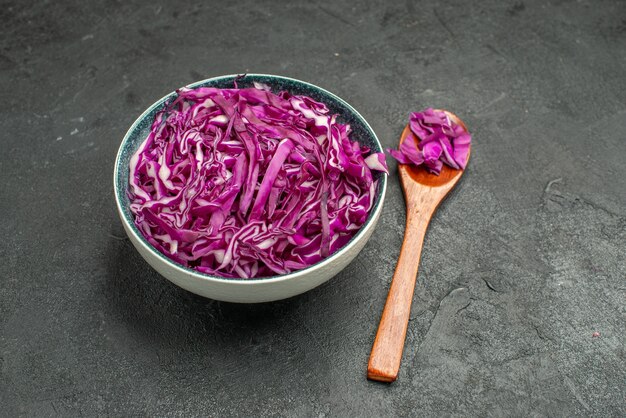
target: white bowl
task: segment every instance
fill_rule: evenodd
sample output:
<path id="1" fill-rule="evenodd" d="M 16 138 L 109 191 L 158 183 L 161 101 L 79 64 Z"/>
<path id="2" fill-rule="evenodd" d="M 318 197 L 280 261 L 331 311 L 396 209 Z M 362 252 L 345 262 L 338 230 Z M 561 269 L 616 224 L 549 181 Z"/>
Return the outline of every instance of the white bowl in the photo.
<path id="1" fill-rule="evenodd" d="M 125 230 L 133 244 L 144 259 L 157 271 L 167 279 L 180 287 L 199 295 L 214 299 L 231 302 L 252 303 L 272 301 L 287 298 L 307 291 L 329 280 L 349 264 L 363 248 L 373 232 L 382 210 L 387 184 L 387 175 L 383 173 L 378 174 L 379 184 L 374 205 L 364 225 L 347 244 L 329 257 L 305 269 L 283 275 L 254 279 L 224 278 L 202 273 L 172 261 L 152 246 L 142 235 L 134 224 L 127 194 L 129 159 L 146 137 L 154 116 L 176 93 L 172 92 L 149 107 L 133 124 L 123 139 L 116 159 L 114 175 L 114 185 L 117 208 Z M 362 116 L 346 102 L 329 92 L 311 84 L 290 78 L 270 75 L 249 74 L 238 80 L 239 87 L 246 87 L 256 81 L 267 84 L 274 90 L 286 90 L 296 94 L 304 94 L 325 103 L 333 113 L 338 113 L 340 122 L 349 123 L 353 129 L 352 138 L 369 147 L 376 152 L 382 152 L 382 148 L 374 132 Z M 213 86 L 218 87 L 231 87 L 236 75 L 231 75 L 209 79 L 192 84 L 187 87 Z"/>

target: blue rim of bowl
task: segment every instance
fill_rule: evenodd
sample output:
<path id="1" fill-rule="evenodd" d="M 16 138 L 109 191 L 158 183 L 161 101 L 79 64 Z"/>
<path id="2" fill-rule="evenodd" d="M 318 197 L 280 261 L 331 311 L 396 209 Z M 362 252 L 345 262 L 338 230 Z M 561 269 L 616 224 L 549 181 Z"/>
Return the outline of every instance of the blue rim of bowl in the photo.
<path id="1" fill-rule="evenodd" d="M 354 236 L 342 247 L 330 256 L 306 268 L 282 275 L 250 278 L 228 278 L 206 274 L 178 263 L 172 260 L 152 246 L 137 228 L 129 208 L 122 206 L 123 197 L 121 193 L 126 193 L 127 189 L 118 187 L 120 168 L 120 161 L 126 144 L 131 135 L 148 115 L 167 101 L 176 96 L 176 90 L 166 95 L 149 106 L 133 123 L 124 136 L 116 156 L 114 171 L 114 191 L 117 209 L 120 216 L 127 227 L 126 232 L 130 231 L 139 243 L 153 254 L 163 261 L 182 273 L 189 274 L 201 279 L 219 282 L 235 283 L 272 282 L 287 280 L 298 277 L 329 264 L 338 259 L 350 249 L 360 238 L 365 232 L 371 222 L 378 217 L 383 207 L 387 186 L 387 173 L 380 173 L 376 200 L 365 222 Z M 266 74 L 250 73 L 243 76 L 253 78 L 264 78 L 299 84 L 318 91 L 336 101 L 354 115 L 368 132 L 374 142 L 378 147 L 378 152 L 384 152 L 381 144 L 373 129 L 361 114 L 348 103 L 336 95 L 316 85 L 290 77 Z M 241 78 L 242 75 L 235 74 L 213 77 L 183 86 L 187 88 L 195 88 L 206 84 Z"/>

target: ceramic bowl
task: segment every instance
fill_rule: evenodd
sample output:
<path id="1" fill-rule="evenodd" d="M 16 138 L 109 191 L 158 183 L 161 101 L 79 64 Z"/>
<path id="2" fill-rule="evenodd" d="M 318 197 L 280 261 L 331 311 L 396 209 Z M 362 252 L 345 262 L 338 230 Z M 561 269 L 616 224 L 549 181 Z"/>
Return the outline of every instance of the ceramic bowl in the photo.
<path id="1" fill-rule="evenodd" d="M 114 176 L 114 189 L 117 208 L 125 230 L 133 244 L 144 259 L 164 277 L 180 287 L 202 296 L 223 301 L 246 303 L 266 302 L 287 298 L 307 291 L 329 280 L 349 264 L 362 249 L 372 234 L 382 210 L 387 184 L 387 175 L 383 173 L 374 173 L 379 182 L 375 203 L 366 222 L 354 237 L 343 247 L 329 257 L 305 269 L 288 274 L 262 278 L 244 279 L 222 278 L 202 273 L 186 267 L 171 260 L 154 248 L 143 236 L 134 224 L 127 194 L 129 171 L 129 160 L 147 136 L 156 113 L 175 97 L 177 93 L 173 92 L 151 105 L 132 125 L 123 139 L 116 158 Z M 361 115 L 349 104 L 337 96 L 321 88 L 306 82 L 280 76 L 256 74 L 249 74 L 237 81 L 239 87 L 250 87 L 255 81 L 269 85 L 274 92 L 285 90 L 293 94 L 306 95 L 326 104 L 332 113 L 339 115 L 338 121 L 351 124 L 353 132 L 350 137 L 377 152 L 382 152 L 382 147 L 373 130 Z M 231 88 L 236 75 L 228 75 L 209 79 L 190 84 L 190 88 L 209 86 L 221 88 Z"/>

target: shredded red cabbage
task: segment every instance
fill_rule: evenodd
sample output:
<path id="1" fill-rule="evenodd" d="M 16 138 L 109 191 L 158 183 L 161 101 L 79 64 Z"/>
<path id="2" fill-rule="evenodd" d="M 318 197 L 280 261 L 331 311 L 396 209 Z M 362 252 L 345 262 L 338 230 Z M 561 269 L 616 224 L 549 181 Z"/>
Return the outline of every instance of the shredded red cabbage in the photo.
<path id="1" fill-rule="evenodd" d="M 415 112 L 410 114 L 409 126 L 417 141 L 412 137 L 407 137 L 400 146 L 399 150 L 387 149 L 389 154 L 402 164 L 424 165 L 429 172 L 439 174 L 444 163 L 455 169 L 461 169 L 465 168 L 470 147 L 471 137 L 462 127 L 452 122 L 445 112 L 429 108 L 421 112 Z"/>
<path id="2" fill-rule="evenodd" d="M 156 116 L 149 135 L 133 156 L 130 163 L 129 195 L 136 226 L 151 244 L 174 261 L 202 272 L 223 277 L 253 278 L 284 274 L 307 267 L 331 255 L 348 242 L 364 223 L 374 202 L 377 185 L 371 170 L 387 171 L 384 154 L 374 153 L 349 138 L 350 126 L 339 123 L 324 104 L 305 96 L 291 95 L 285 91 L 274 95 L 266 85 L 255 84 L 255 88 L 237 89 L 199 88 L 178 90 L 178 98 Z"/>

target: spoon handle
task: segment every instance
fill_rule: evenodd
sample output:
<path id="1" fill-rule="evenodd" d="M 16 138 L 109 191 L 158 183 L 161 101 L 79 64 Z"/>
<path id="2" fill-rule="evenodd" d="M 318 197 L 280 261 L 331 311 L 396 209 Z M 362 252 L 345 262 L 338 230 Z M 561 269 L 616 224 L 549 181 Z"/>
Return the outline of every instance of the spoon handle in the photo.
<path id="1" fill-rule="evenodd" d="M 404 238 L 398 261 L 370 356 L 368 367 L 368 379 L 385 382 L 392 382 L 396 380 L 399 371 L 409 319 L 421 252 L 426 231 L 431 217 L 434 210 L 421 211 L 414 207 L 407 207 L 407 218 Z"/>

